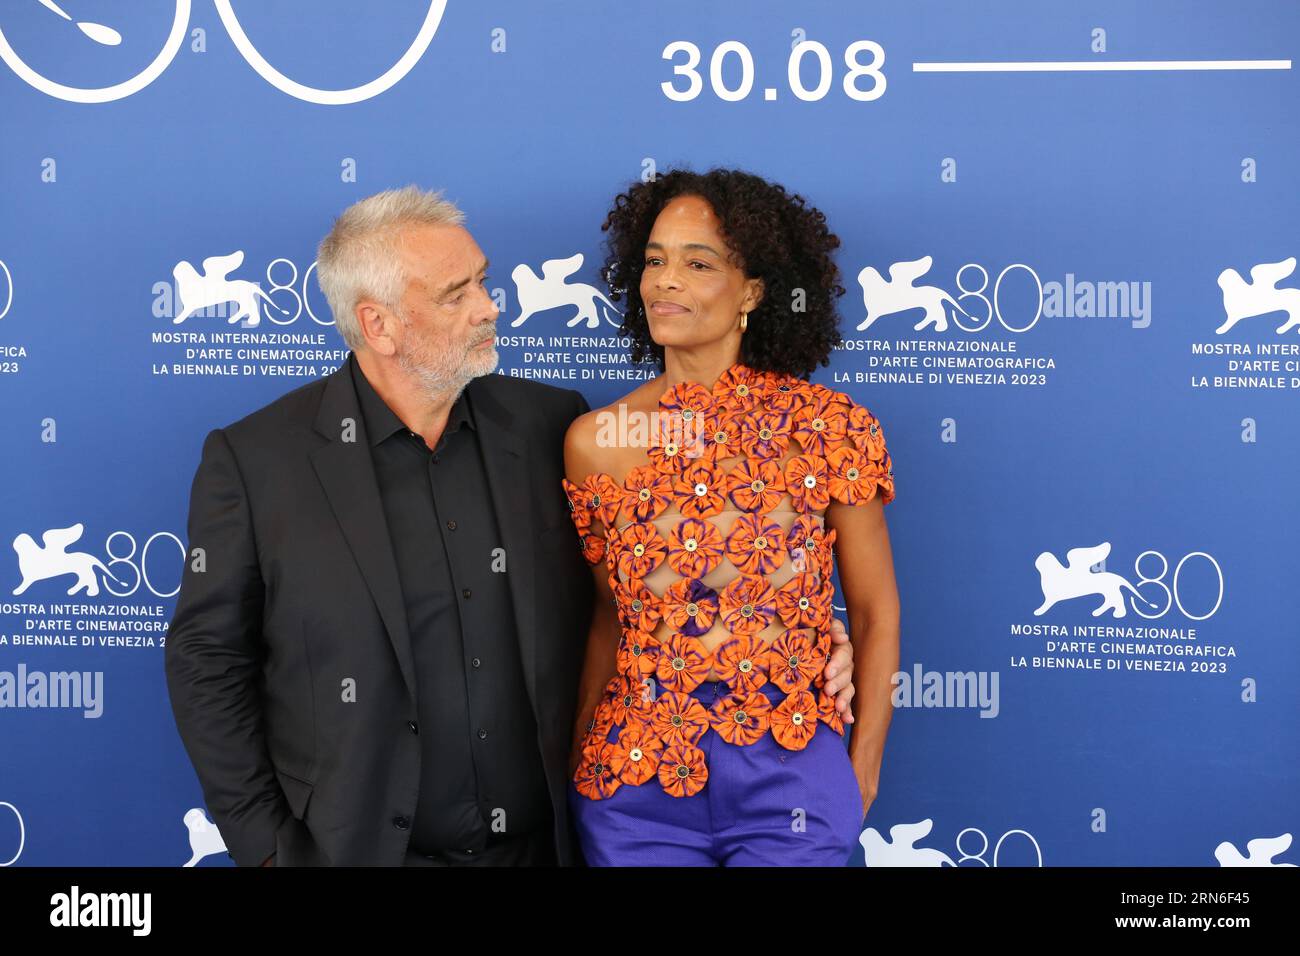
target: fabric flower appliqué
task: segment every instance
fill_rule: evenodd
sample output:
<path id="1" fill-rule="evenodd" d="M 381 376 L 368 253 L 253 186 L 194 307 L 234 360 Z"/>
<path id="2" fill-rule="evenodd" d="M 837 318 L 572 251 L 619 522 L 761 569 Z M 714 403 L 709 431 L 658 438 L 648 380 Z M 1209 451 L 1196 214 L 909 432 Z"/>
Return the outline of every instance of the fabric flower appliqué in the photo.
<path id="1" fill-rule="evenodd" d="M 696 578 L 679 580 L 666 589 L 661 603 L 664 620 L 674 629 L 689 636 L 697 637 L 711 629 L 718 610 L 718 593 Z"/>
<path id="2" fill-rule="evenodd" d="M 817 519 L 809 515 L 800 515 L 786 532 L 785 544 L 791 559 L 793 569 L 797 572 L 814 572 L 829 575 L 830 556 L 833 531 L 828 535 L 823 526 Z"/>
<path id="3" fill-rule="evenodd" d="M 597 473 L 588 476 L 580 487 L 585 503 L 595 517 L 600 519 L 607 528 L 613 526 L 622 503 L 623 489 L 606 473 Z"/>
<path id="4" fill-rule="evenodd" d="M 668 691 L 661 694 L 655 699 L 650 723 L 655 734 L 668 746 L 693 747 L 709 727 L 709 715 L 703 706 L 688 693 Z"/>
<path id="5" fill-rule="evenodd" d="M 789 750 L 801 750 L 805 748 L 815 732 L 817 721 L 817 704 L 812 694 L 805 690 L 788 695 L 771 713 L 770 724 L 773 736 L 782 747 Z"/>
<path id="6" fill-rule="evenodd" d="M 818 674 L 824 669 L 825 661 L 817 656 L 815 634 L 811 629 L 791 628 L 773 642 L 769 650 L 768 667 L 770 679 L 787 694 L 807 689 Z"/>
<path id="7" fill-rule="evenodd" d="M 780 459 L 786 452 L 790 438 L 790 421 L 788 415 L 765 409 L 761 411 L 756 411 L 745 418 L 742 424 L 741 437 L 741 444 L 744 451 L 750 457 L 760 459 Z"/>
<path id="8" fill-rule="evenodd" d="M 711 713 L 711 726 L 727 743 L 739 746 L 750 745 L 760 740 L 769 728 L 769 720 L 772 707 L 769 698 L 759 690 L 745 695 L 731 694 L 715 705 Z"/>
<path id="9" fill-rule="evenodd" d="M 651 634 L 637 630 L 629 630 L 621 638 L 616 661 L 618 672 L 630 680 L 638 682 L 654 673 L 657 665 L 659 642 Z"/>
<path id="10" fill-rule="evenodd" d="M 703 436 L 701 462 L 716 466 L 720 462 L 742 454 L 741 437 L 741 421 L 736 415 L 719 411 L 708 421 L 708 430 Z"/>
<path id="11" fill-rule="evenodd" d="M 677 692 L 689 692 L 699 686 L 707 676 L 711 666 L 710 655 L 698 638 L 680 633 L 674 634 L 662 643 L 658 656 L 656 673 L 663 688 Z"/>
<path id="12" fill-rule="evenodd" d="M 601 741 L 584 748 L 583 756 L 575 775 L 575 784 L 578 792 L 589 799 L 598 800 L 612 796 L 617 790 L 621 783 L 612 766 L 615 748 L 612 743 Z"/>
<path id="13" fill-rule="evenodd" d="M 828 481 L 829 492 L 834 499 L 844 504 L 855 505 L 870 501 L 875 496 L 878 478 L 883 477 L 878 464 L 871 463 L 863 453 L 848 445 L 831 451 L 827 457 L 827 463 L 830 473 Z"/>
<path id="14" fill-rule="evenodd" d="M 706 463 L 689 466 L 674 482 L 674 498 L 683 516 L 702 518 L 718 514 L 723 510 L 725 503 L 723 492 L 723 481 L 718 469 Z"/>
<path id="15" fill-rule="evenodd" d="M 829 473 L 825 459 L 815 455 L 804 454 L 795 456 L 785 463 L 785 475 L 787 488 L 796 510 L 804 512 L 821 511 L 829 505 L 830 497 L 828 482 Z"/>
<path id="16" fill-rule="evenodd" d="M 571 519 L 577 530 L 582 532 L 589 528 L 592 522 L 592 513 L 586 502 L 586 494 L 580 487 L 566 478 L 562 478 L 561 482 L 567 501 Z"/>
<path id="17" fill-rule="evenodd" d="M 622 730 L 609 756 L 612 771 L 623 784 L 640 785 L 655 776 L 664 744 L 648 725 L 630 725 Z"/>
<path id="18" fill-rule="evenodd" d="M 744 574 L 757 575 L 766 575 L 778 568 L 783 562 L 785 557 L 784 534 L 779 524 L 758 514 L 746 514 L 737 518 L 727 535 L 725 546 L 728 560 Z"/>
<path id="19" fill-rule="evenodd" d="M 869 459 L 875 461 L 882 461 L 886 453 L 886 444 L 881 426 L 877 418 L 868 409 L 861 405 L 855 404 L 848 409 L 848 436 L 856 448 L 866 454 Z"/>
<path id="20" fill-rule="evenodd" d="M 769 646 L 766 642 L 749 635 L 733 636 L 715 649 L 713 654 L 714 666 L 720 680 L 728 684 L 733 693 L 746 695 L 757 690 L 767 683 L 767 665 Z"/>
<path id="21" fill-rule="evenodd" d="M 659 410 L 670 415 L 680 415 L 686 421 L 694 421 L 698 416 L 706 415 L 712 411 L 714 402 L 712 394 L 709 389 L 699 383 L 686 381 L 678 383 L 664 392 L 658 402 Z"/>
<path id="22" fill-rule="evenodd" d="M 592 530 L 593 510 L 588 504 L 589 492 L 565 478 L 561 480 L 568 502 L 571 519 L 577 531 L 580 552 L 587 563 L 594 566 L 606 557 L 607 549 L 606 533 L 604 529 Z"/>
<path id="23" fill-rule="evenodd" d="M 680 522 L 669 534 L 667 558 L 670 567 L 683 577 L 703 578 L 721 563 L 724 543 L 721 533 L 712 522 L 697 518 L 689 518 Z"/>
<path id="24" fill-rule="evenodd" d="M 594 712 L 586 727 L 586 734 L 593 742 L 605 739 L 615 723 L 612 706 L 612 695 L 608 688 Z"/>
<path id="25" fill-rule="evenodd" d="M 720 376 L 713 386 L 712 395 L 716 408 L 731 412 L 739 412 L 746 411 L 761 403 L 765 395 L 767 382 L 767 377 L 742 363 L 736 363 Z"/>
<path id="26" fill-rule="evenodd" d="M 607 705 L 614 725 L 622 725 L 630 720 L 645 721 L 650 719 L 651 701 L 649 695 L 649 689 L 641 678 L 630 678 L 619 673 L 607 686 L 605 699 L 602 705 Z"/>
<path id="27" fill-rule="evenodd" d="M 619 535 L 618 551 L 616 557 L 619 574 L 626 578 L 644 578 L 656 569 L 666 559 L 668 552 L 667 545 L 652 523 L 637 523 L 629 524 Z"/>
<path id="28" fill-rule="evenodd" d="M 842 736 L 845 730 L 845 725 L 842 717 L 836 709 L 834 696 L 828 695 L 823 688 L 817 694 L 817 713 L 819 722 L 827 726 L 836 733 Z"/>
<path id="29" fill-rule="evenodd" d="M 719 593 L 719 609 L 724 624 L 731 633 L 739 635 L 754 635 L 765 629 L 774 619 L 776 611 L 776 596 L 767 580 L 761 577 L 742 574 L 734 579 Z"/>
<path id="30" fill-rule="evenodd" d="M 672 478 L 650 465 L 641 465 L 631 471 L 624 482 L 623 506 L 630 519 L 641 522 L 649 521 L 659 516 L 672 501 Z"/>
<path id="31" fill-rule="evenodd" d="M 830 405 L 842 406 L 845 413 L 853 404 L 853 399 L 845 393 L 830 388 L 820 383 L 809 383 L 807 391 L 810 401 Z"/>
<path id="32" fill-rule="evenodd" d="M 708 772 L 703 751 L 696 747 L 679 747 L 673 746 L 664 751 L 658 766 L 658 776 L 663 789 L 670 795 L 676 797 L 692 796 L 702 790 L 708 778 Z"/>
<path id="33" fill-rule="evenodd" d="M 834 448 L 844 441 L 847 435 L 848 417 L 845 408 L 841 405 L 823 400 L 814 400 L 800 407 L 794 414 L 792 420 L 792 434 L 806 453 L 824 457 L 828 448 Z"/>
<path id="34" fill-rule="evenodd" d="M 622 624 L 628 629 L 649 633 L 653 633 L 662 617 L 662 606 L 659 598 L 638 579 L 630 579 L 624 583 L 616 578 L 611 587 Z"/>
<path id="35" fill-rule="evenodd" d="M 831 596 L 828 582 L 813 573 L 805 572 L 792 576 L 776 593 L 776 608 L 786 628 L 819 628 L 829 621 Z"/>
<path id="36" fill-rule="evenodd" d="M 726 477 L 725 490 L 737 507 L 744 511 L 765 514 L 775 509 L 786 491 L 786 482 L 784 472 L 776 461 L 769 460 L 747 461 L 738 465 Z"/>
<path id="37" fill-rule="evenodd" d="M 770 410 L 783 413 L 793 412 L 808 400 L 809 384 L 794 376 L 768 373 L 765 387 L 763 407 Z"/>
<path id="38" fill-rule="evenodd" d="M 580 541 L 580 550 L 587 563 L 593 565 L 599 564 L 607 555 L 607 538 L 601 534 L 589 532 L 582 535 Z"/>
<path id="39" fill-rule="evenodd" d="M 681 454 L 688 460 L 697 460 L 703 453 L 705 436 L 709 430 L 711 420 L 715 417 L 715 408 L 711 392 L 701 384 L 692 382 L 682 382 L 667 390 L 661 397 L 658 404 L 657 427 L 660 442 L 664 445 L 675 444 L 681 448 Z"/>

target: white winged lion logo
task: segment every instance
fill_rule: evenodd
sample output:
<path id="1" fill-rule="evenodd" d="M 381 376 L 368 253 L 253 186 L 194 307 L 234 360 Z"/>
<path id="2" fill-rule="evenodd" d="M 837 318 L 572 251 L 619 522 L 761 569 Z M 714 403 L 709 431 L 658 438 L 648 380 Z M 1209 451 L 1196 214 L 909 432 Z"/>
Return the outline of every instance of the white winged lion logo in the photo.
<path id="1" fill-rule="evenodd" d="M 1278 311 L 1287 312 L 1288 320 L 1275 330 L 1277 334 L 1282 334 L 1293 328 L 1300 328 L 1300 287 L 1277 288 L 1277 283 L 1291 275 L 1296 268 L 1297 259 L 1293 256 L 1279 262 L 1257 264 L 1250 269 L 1251 282 L 1247 283 L 1235 269 L 1228 268 L 1222 271 L 1217 280 L 1221 290 L 1226 319 L 1215 331 L 1221 335 L 1243 319 Z"/>
<path id="2" fill-rule="evenodd" d="M 209 257 L 203 260 L 202 275 L 185 259 L 173 268 L 177 300 L 178 313 L 172 322 L 178 325 L 196 311 L 232 301 L 238 307 L 228 320 L 232 325 L 244 318 L 248 318 L 248 328 L 261 324 L 260 299 L 283 314 L 289 314 L 274 302 L 256 283 L 242 279 L 229 279 L 228 275 L 243 264 L 244 256 L 242 249 L 228 255 Z"/>
<path id="3" fill-rule="evenodd" d="M 568 328 L 585 321 L 587 329 L 599 328 L 601 313 L 607 322 L 616 327 L 621 326 L 621 314 L 612 302 L 593 286 L 587 283 L 569 283 L 565 281 L 581 268 L 584 258 L 580 252 L 566 259 L 554 259 L 543 262 L 540 278 L 527 264 L 517 265 L 511 274 L 516 286 L 521 314 L 511 322 L 511 327 L 518 327 L 534 314 L 562 307 L 574 307 L 578 311 L 567 323 Z M 620 319 L 611 318 L 611 313 Z"/>
<path id="4" fill-rule="evenodd" d="M 1042 552 L 1035 561 L 1045 602 L 1032 613 L 1042 615 L 1059 601 L 1096 594 L 1103 598 L 1103 603 L 1091 612 L 1094 618 L 1109 610 L 1116 619 L 1126 616 L 1127 611 L 1122 592 L 1127 590 L 1149 607 L 1157 606 L 1141 595 L 1135 587 L 1120 575 L 1107 571 L 1093 572 L 1090 568 L 1106 559 L 1112 547 L 1108 541 L 1096 546 L 1070 549 L 1066 554 L 1066 565 L 1062 565 L 1052 552 Z"/>
<path id="5" fill-rule="evenodd" d="M 859 332 L 865 330 L 879 318 L 916 308 L 923 308 L 926 316 L 913 327 L 918 331 L 927 325 L 933 325 L 936 332 L 946 331 L 948 324 L 946 306 L 950 306 L 957 311 L 971 318 L 949 293 L 936 286 L 912 286 L 914 281 L 929 272 L 932 265 L 932 257 L 928 255 L 916 260 L 893 263 L 889 268 L 889 280 L 885 279 L 873 266 L 866 266 L 858 275 L 868 316 L 856 327 Z"/>
<path id="6" fill-rule="evenodd" d="M 80 539 L 85 529 L 80 522 L 67 528 L 47 530 L 42 537 L 42 547 L 28 533 L 20 533 L 11 544 L 17 555 L 22 582 L 12 593 L 16 596 L 24 593 L 32 584 L 67 574 L 76 574 L 76 581 L 66 594 L 71 595 L 84 591 L 87 596 L 98 596 L 99 584 L 95 571 L 101 571 L 116 582 L 121 583 L 98 558 L 86 552 L 66 552 L 66 548 Z"/>

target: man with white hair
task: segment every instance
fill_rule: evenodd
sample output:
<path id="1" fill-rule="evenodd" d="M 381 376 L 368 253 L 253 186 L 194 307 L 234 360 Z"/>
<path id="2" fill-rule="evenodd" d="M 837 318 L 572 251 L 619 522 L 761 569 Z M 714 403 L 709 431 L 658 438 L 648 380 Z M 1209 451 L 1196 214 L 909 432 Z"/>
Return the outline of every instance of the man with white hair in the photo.
<path id="1" fill-rule="evenodd" d="M 578 392 L 493 373 L 497 310 L 486 288 L 488 262 L 452 203 L 413 186 L 373 195 L 344 211 L 319 247 L 317 272 L 339 331 L 352 352 L 342 368 L 207 436 L 191 493 L 188 547 L 203 550 L 204 561 L 187 564 L 166 650 L 166 675 L 177 726 L 227 849 L 238 865 L 566 865 L 582 862 L 567 814 L 568 763 L 581 667 L 592 610 L 592 575 L 579 551 L 562 486 L 564 432 L 590 406 Z M 840 638 L 831 666 L 851 696 L 848 644 Z"/>

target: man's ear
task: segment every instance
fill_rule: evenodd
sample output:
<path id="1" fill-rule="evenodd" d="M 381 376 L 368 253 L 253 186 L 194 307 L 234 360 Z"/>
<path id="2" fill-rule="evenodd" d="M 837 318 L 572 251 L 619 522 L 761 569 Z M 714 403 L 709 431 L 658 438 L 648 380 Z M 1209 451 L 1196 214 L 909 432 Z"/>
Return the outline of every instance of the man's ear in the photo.
<path id="1" fill-rule="evenodd" d="M 397 347 L 391 331 L 400 323 L 398 317 L 390 310 L 376 303 L 363 300 L 356 305 L 355 310 L 356 321 L 369 348 L 381 355 L 394 355 Z"/>

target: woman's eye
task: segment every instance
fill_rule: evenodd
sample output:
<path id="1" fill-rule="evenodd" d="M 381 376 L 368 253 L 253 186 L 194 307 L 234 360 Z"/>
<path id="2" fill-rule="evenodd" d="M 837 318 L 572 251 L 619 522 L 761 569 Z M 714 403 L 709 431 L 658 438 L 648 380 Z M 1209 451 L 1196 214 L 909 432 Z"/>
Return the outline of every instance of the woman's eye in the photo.
<path id="1" fill-rule="evenodd" d="M 697 260 L 696 261 L 692 261 L 691 265 L 695 266 L 696 265 L 700 266 L 704 268 L 709 268 L 708 264 Z"/>

